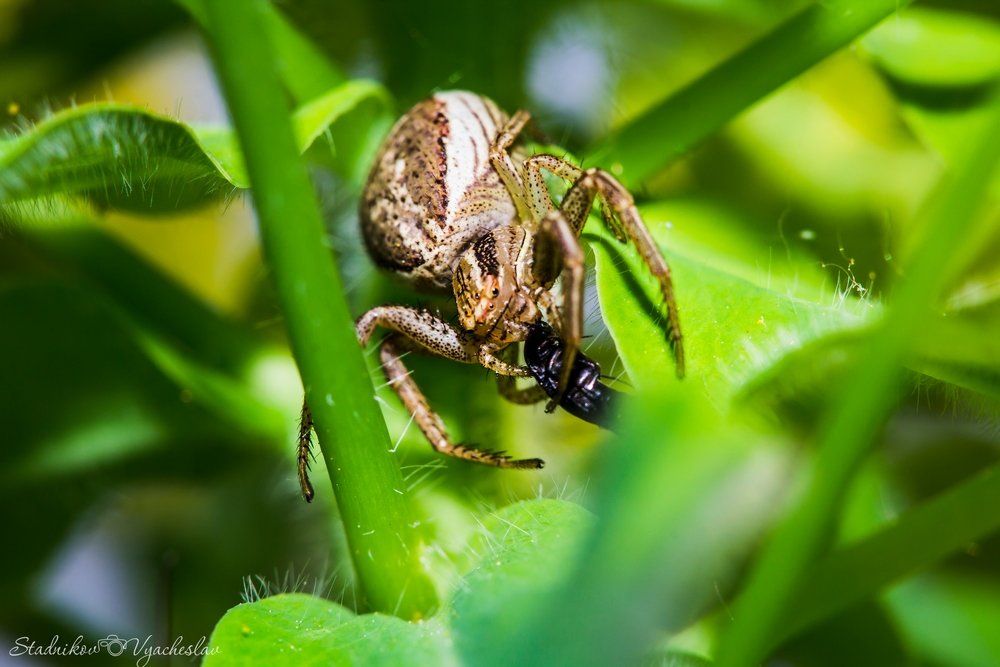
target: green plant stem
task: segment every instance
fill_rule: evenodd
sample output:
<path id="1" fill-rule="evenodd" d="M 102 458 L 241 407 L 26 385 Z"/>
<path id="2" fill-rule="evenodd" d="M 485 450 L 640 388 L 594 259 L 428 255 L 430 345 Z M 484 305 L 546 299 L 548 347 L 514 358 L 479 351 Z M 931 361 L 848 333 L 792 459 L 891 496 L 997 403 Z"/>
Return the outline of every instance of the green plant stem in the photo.
<path id="1" fill-rule="evenodd" d="M 621 179 L 628 185 L 637 185 L 714 133 L 754 103 L 865 33 L 886 17 L 909 4 L 911 0 L 834 0 L 816 3 L 797 14 L 765 36 L 607 136 L 590 151 L 590 161 L 600 164 L 621 166 Z"/>
<path id="2" fill-rule="evenodd" d="M 790 605 L 777 639 L 778 643 L 809 627 L 873 596 L 886 586 L 929 565 L 1000 528 L 1000 466 L 993 466 L 907 512 L 883 530 L 834 552 L 810 568 Z"/>
<path id="3" fill-rule="evenodd" d="M 211 0 L 206 3 L 209 30 L 219 75 L 245 158 L 260 226 L 262 242 L 286 319 L 293 350 L 299 365 L 361 588 L 370 608 L 412 619 L 428 614 L 435 604 L 433 589 L 421 566 L 419 541 L 407 502 L 407 491 L 395 458 L 389 453 L 391 445 L 354 331 L 339 277 L 324 241 L 322 221 L 306 171 L 298 153 L 263 21 L 261 0 Z"/>
<path id="4" fill-rule="evenodd" d="M 807 484 L 802 500 L 792 508 L 757 561 L 743 595 L 734 608 L 733 621 L 720 644 L 719 667 L 760 664 L 778 633 L 777 626 L 807 567 L 815 560 L 829 535 L 852 476 L 896 397 L 900 368 L 909 351 L 910 335 L 926 318 L 929 305 L 934 302 L 944 278 L 943 271 L 952 252 L 959 246 L 985 195 L 1000 156 L 1000 95 L 992 100 L 990 121 L 975 149 L 953 174 L 946 175 L 918 221 L 923 240 L 913 252 L 905 279 L 900 284 L 884 322 L 860 356 L 856 369 L 840 388 L 819 426 L 818 452 L 805 472 Z"/>
<path id="5" fill-rule="evenodd" d="M 327 92 L 344 81 L 344 77 L 313 43 L 303 36 L 281 12 L 268 2 L 261 6 L 262 21 L 273 48 L 277 70 L 284 85 L 298 104 L 307 102 Z M 203 27 L 207 27 L 207 0 L 175 0 Z"/>

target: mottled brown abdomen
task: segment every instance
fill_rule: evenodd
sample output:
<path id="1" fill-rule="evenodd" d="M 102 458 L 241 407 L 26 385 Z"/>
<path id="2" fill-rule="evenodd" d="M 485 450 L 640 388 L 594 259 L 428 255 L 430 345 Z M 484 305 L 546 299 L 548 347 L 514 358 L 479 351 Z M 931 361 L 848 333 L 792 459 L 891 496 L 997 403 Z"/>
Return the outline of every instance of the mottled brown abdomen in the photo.
<path id="1" fill-rule="evenodd" d="M 486 232 L 516 218 L 513 200 L 490 163 L 490 147 L 507 118 L 491 100 L 468 92 L 453 91 L 438 94 L 416 105 L 397 122 L 381 146 L 362 195 L 360 216 L 362 233 L 369 252 L 375 262 L 425 291 L 450 291 L 453 271 L 462 252 Z"/>

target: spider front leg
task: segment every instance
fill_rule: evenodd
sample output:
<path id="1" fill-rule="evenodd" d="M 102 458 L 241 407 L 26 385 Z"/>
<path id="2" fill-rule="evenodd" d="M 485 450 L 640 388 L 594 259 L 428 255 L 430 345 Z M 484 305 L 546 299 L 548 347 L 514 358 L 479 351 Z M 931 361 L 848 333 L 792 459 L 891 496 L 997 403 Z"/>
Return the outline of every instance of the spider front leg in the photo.
<path id="1" fill-rule="evenodd" d="M 359 342 L 365 346 L 377 326 L 395 331 L 381 343 L 380 356 L 385 377 L 434 449 L 443 454 L 479 463 L 502 468 L 541 468 L 545 463 L 538 458 L 515 460 L 499 452 L 484 451 L 452 442 L 440 417 L 432 408 L 402 361 L 402 354 L 409 351 L 421 351 L 467 363 L 478 363 L 501 375 L 514 376 L 528 375 L 527 371 L 496 356 L 497 348 L 477 342 L 428 312 L 405 307 L 374 307 L 358 320 L 356 327 Z"/>
<path id="2" fill-rule="evenodd" d="M 381 327 L 394 331 L 380 344 L 380 358 L 385 377 L 433 448 L 443 454 L 499 468 L 541 469 L 545 464 L 541 459 L 512 459 L 501 452 L 485 451 L 452 442 L 440 417 L 431 407 L 403 362 L 401 357 L 410 351 L 419 351 L 466 363 L 478 363 L 502 376 L 529 376 L 528 370 L 497 357 L 498 348 L 478 343 L 429 312 L 401 306 L 381 306 L 367 311 L 356 323 L 356 334 L 361 345 L 367 345 L 376 328 Z M 312 501 L 314 491 L 308 476 L 311 452 L 312 417 L 308 402 L 304 400 L 300 422 L 297 457 L 299 482 L 303 498 Z"/>
<path id="3" fill-rule="evenodd" d="M 600 169 L 592 168 L 583 171 L 563 198 L 560 209 L 577 233 L 581 232 L 591 209 L 595 196 L 600 195 L 605 222 L 619 241 L 631 241 L 636 248 L 644 264 L 657 281 L 666 307 L 666 335 L 674 354 L 677 377 L 683 378 L 685 371 L 685 360 L 679 314 L 676 302 L 670 270 L 659 249 L 642 220 L 627 189 L 615 177 Z M 570 350 L 570 341 L 567 340 L 567 359 L 571 361 L 576 350 Z M 545 169 L 550 169 L 549 164 L 544 164 Z M 567 377 L 565 368 L 562 374 Z"/>
<path id="4" fill-rule="evenodd" d="M 481 450 L 465 445 L 453 443 L 449 437 L 442 419 L 430 406 L 426 398 L 413 379 L 403 362 L 402 357 L 408 346 L 408 341 L 399 334 L 392 334 L 383 341 L 380 347 L 380 358 L 386 379 L 412 416 L 414 421 L 436 451 L 442 454 L 487 465 L 503 468 L 522 468 L 537 469 L 543 467 L 544 463 L 541 459 L 528 459 L 514 460 L 500 452 Z"/>
<path id="5" fill-rule="evenodd" d="M 560 402 L 566 390 L 575 358 L 581 344 L 583 331 L 583 301 L 585 277 L 584 252 L 578 238 L 578 229 L 565 214 L 563 208 L 549 212 L 543 219 L 539 230 L 540 234 L 536 243 L 553 243 L 561 254 L 564 280 L 563 287 L 563 302 L 559 320 L 562 329 L 561 334 L 565 344 L 561 370 L 556 392 L 546 406 L 546 412 L 552 412 Z"/>

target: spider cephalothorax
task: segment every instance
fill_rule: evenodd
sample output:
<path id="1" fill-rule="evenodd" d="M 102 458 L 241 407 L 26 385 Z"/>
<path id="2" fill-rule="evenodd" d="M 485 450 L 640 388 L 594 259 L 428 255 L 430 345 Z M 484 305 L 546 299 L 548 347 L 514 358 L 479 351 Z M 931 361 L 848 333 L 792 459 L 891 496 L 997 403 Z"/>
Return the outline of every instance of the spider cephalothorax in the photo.
<path id="1" fill-rule="evenodd" d="M 423 291 L 453 291 L 461 330 L 428 312 L 404 306 L 380 306 L 367 311 L 355 324 L 359 340 L 365 346 L 378 326 L 393 332 L 381 342 L 381 359 L 388 380 L 434 448 L 443 453 L 500 467 L 541 468 L 540 459 L 521 460 L 452 443 L 439 416 L 432 410 L 401 360 L 401 353 L 412 350 L 481 365 L 499 374 L 502 395 L 518 403 L 536 403 L 547 396 L 538 385 L 517 390 L 513 378 L 529 376 L 528 370 L 509 361 L 504 348 L 527 339 L 532 325 L 544 319 L 553 325 L 564 341 L 562 373 L 548 409 L 554 409 L 565 392 L 582 337 L 584 273 L 584 254 L 578 239 L 596 197 L 600 200 L 604 220 L 619 241 L 632 241 L 651 274 L 657 279 L 666 306 L 665 333 L 675 355 L 678 376 L 684 373 L 682 337 L 669 269 L 639 215 L 629 192 L 611 174 L 599 169 L 583 170 L 560 157 L 544 154 L 527 156 L 512 146 L 531 116 L 523 110 L 508 118 L 491 100 L 468 92 L 441 92 L 411 108 L 396 124 L 382 144 L 361 199 L 361 229 L 372 260 Z M 568 181 L 571 185 L 556 208 L 547 187 L 542 170 Z M 549 291 L 560 276 L 563 282 L 561 303 Z M 302 441 L 308 442 L 308 422 L 304 419 Z"/>
<path id="2" fill-rule="evenodd" d="M 537 300 L 546 287 L 538 283 L 533 273 L 530 258 L 526 257 L 526 249 L 530 249 L 529 233 L 523 228 L 511 223 L 487 232 L 479 239 L 461 257 L 453 276 L 453 287 L 460 326 L 485 341 L 503 345 L 521 341 L 526 338 L 528 325 L 537 322 L 542 315 Z"/>

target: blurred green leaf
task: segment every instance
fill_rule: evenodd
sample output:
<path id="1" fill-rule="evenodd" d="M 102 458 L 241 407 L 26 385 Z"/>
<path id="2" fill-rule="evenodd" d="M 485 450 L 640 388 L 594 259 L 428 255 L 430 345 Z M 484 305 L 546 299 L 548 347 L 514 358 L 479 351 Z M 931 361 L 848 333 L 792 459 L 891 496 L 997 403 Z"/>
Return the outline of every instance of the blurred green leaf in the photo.
<path id="1" fill-rule="evenodd" d="M 861 45 L 880 67 L 896 79 L 912 85 L 949 88 L 983 85 L 1000 78 L 1000 23 L 980 14 L 971 14 L 932 8 L 917 7 L 902 10 L 860 40 Z"/>
<path id="2" fill-rule="evenodd" d="M 812 667 L 841 667 L 846 664 L 855 667 L 905 667 L 915 665 L 910 655 L 909 647 L 900 635 L 892 617 L 878 604 L 872 602 L 852 607 L 778 649 L 773 662 L 780 664 L 805 665 Z"/>
<path id="3" fill-rule="evenodd" d="M 892 310 L 859 356 L 854 373 L 839 386 L 818 427 L 818 451 L 806 470 L 807 487 L 801 501 L 784 517 L 757 562 L 735 612 L 719 654 L 720 665 L 741 665 L 765 659 L 769 643 L 778 629 L 776 625 L 811 562 L 816 558 L 829 538 L 847 486 L 896 397 L 901 367 L 912 348 L 910 332 L 924 321 L 930 308 L 928 301 L 937 298 L 944 282 L 940 267 L 948 262 L 981 207 L 1000 154 L 1000 96 L 991 99 L 991 122 L 975 148 L 954 172 L 946 174 L 918 218 L 919 242 L 907 266 L 907 278 L 896 291 Z"/>
<path id="4" fill-rule="evenodd" d="M 689 392 L 668 396 L 640 395 L 622 421 L 622 436 L 607 449 L 601 466 L 595 510 L 599 521 L 567 565 L 570 575 L 522 621 L 515 639 L 502 649 L 479 658 L 478 665 L 603 665 L 634 664 L 666 632 L 679 631 L 716 602 L 729 585 L 771 517 L 784 483 L 787 463 L 774 436 L 765 436 L 735 419 L 721 419 L 701 393 Z"/>
<path id="5" fill-rule="evenodd" d="M 189 292 L 160 270 L 142 259 L 96 225 L 88 216 L 79 216 L 66 224 L 54 225 L 15 223 L 17 237 L 55 266 L 62 280 L 97 292 L 112 301 L 145 329 L 170 342 L 189 356 L 210 367 L 235 376 L 243 375 L 251 364 L 268 350 L 260 337 L 233 319 L 225 316 Z"/>
<path id="6" fill-rule="evenodd" d="M 995 631 L 1000 625 L 1000 583 L 993 577 L 952 574 L 936 574 L 921 577 L 905 583 L 888 593 L 886 599 L 906 640 L 926 658 L 930 664 L 951 665 L 957 667 L 994 667 L 1000 663 L 1000 635 Z"/>
<path id="7" fill-rule="evenodd" d="M 62 195 L 81 196 L 99 206 L 143 212 L 165 211 L 193 206 L 248 185 L 242 159 L 230 129 L 199 129 L 136 107 L 114 104 L 92 104 L 61 111 L 23 134 L 0 143 L 0 200 L 6 206 L 29 206 Z M 331 164 L 353 177 L 386 126 L 376 120 L 386 114 L 390 99 L 378 84 L 360 79 L 345 83 L 299 108 L 292 116 L 300 151 L 304 151 L 326 132 L 335 132 L 338 119 L 363 106 L 368 117 L 367 126 L 376 137 L 359 132 L 355 123 L 344 148 L 331 156 Z M 374 107 L 362 104 L 374 100 Z"/>
<path id="8" fill-rule="evenodd" d="M 2 448 L 3 474 L 0 483 L 9 485 L 81 473 L 146 458 L 148 465 L 162 466 L 160 459 L 170 447 L 201 447 L 207 442 L 244 449 L 246 445 L 280 438 L 285 432 L 283 416 L 250 396 L 244 387 L 221 375 L 196 365 L 162 343 L 139 333 L 122 313 L 89 291 L 54 283 L 5 287 L 0 293 L 0 319 L 6 323 L 0 331 L 0 347 L 7 351 L 0 363 L 0 401 L 9 415 L 5 422 L 5 436 L 12 445 Z"/>
<path id="9" fill-rule="evenodd" d="M 848 44 L 884 19 L 908 4 L 910 0 L 835 0 L 810 5 L 774 30 L 606 137 L 594 147 L 594 159 L 600 164 L 609 164 L 629 185 L 642 182 L 724 126 L 727 122 L 766 95 Z"/>
<path id="10" fill-rule="evenodd" d="M 212 635 L 204 662 L 205 667 L 221 667 L 242 665 L 303 666 L 314 665 L 337 666 L 369 665 L 377 667 L 423 665 L 457 665 L 447 635 L 437 620 L 409 623 L 394 617 L 377 614 L 357 616 L 338 604 L 312 596 L 297 594 L 285 594 L 234 607 L 220 620 Z"/>
<path id="11" fill-rule="evenodd" d="M 961 311 L 930 320 L 915 338 L 915 360 L 910 363 L 910 367 L 936 379 L 1000 400 L 1000 338 L 987 332 L 1000 332 L 1000 308 L 994 306 Z"/>

